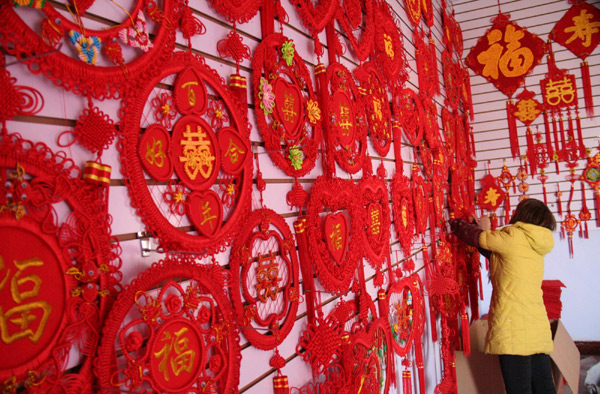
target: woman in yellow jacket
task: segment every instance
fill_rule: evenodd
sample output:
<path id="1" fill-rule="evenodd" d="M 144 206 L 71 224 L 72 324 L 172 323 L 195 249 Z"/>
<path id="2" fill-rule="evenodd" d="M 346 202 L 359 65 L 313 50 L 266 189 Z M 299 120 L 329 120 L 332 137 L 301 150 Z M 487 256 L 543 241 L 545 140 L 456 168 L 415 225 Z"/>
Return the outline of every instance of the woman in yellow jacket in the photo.
<path id="1" fill-rule="evenodd" d="M 554 350 L 550 326 L 543 300 L 542 284 L 544 269 L 544 256 L 552 250 L 554 243 L 552 232 L 557 225 L 551 212 L 543 202 L 533 199 L 524 199 L 518 206 L 508 226 L 493 231 L 489 230 L 489 217 L 475 219 L 476 225 L 461 219 L 450 220 L 450 226 L 458 238 L 477 248 L 490 259 L 490 275 L 493 288 L 489 314 L 489 328 L 486 339 L 485 353 L 498 355 L 507 394 L 516 393 L 520 394 L 535 393 L 551 394 L 556 393 L 553 382 L 549 354 Z"/>

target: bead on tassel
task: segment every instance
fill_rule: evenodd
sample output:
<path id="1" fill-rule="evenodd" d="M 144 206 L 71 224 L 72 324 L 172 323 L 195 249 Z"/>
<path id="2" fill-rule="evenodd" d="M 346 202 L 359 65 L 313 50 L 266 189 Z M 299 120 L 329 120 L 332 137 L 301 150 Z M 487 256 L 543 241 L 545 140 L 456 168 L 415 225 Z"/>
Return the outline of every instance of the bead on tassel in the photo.
<path id="1" fill-rule="evenodd" d="M 508 100 L 507 103 L 506 108 L 508 123 L 510 144 L 511 146 L 511 153 L 513 158 L 520 157 L 520 149 L 518 140 L 516 119 L 513 113 L 514 109 L 514 105 L 512 100 Z"/>
<path id="2" fill-rule="evenodd" d="M 590 76 L 589 66 L 587 61 L 585 61 L 580 64 L 580 68 L 582 77 L 583 88 L 584 94 L 584 98 L 587 116 L 590 117 L 594 115 L 594 107 L 592 91 Z"/>
<path id="3" fill-rule="evenodd" d="M 273 378 L 273 390 L 274 394 L 289 394 L 290 392 L 289 386 L 288 377 L 283 375 L 279 375 L 274 377 Z"/>

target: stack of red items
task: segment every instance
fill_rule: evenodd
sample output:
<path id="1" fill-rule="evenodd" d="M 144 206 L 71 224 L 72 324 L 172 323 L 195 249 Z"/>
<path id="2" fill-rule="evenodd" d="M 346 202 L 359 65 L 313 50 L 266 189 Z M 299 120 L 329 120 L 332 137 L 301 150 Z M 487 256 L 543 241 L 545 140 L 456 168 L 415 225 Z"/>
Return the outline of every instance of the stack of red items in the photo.
<path id="1" fill-rule="evenodd" d="M 561 281 L 557 280 L 545 280 L 542 282 L 543 298 L 544 302 L 549 319 L 559 319 L 561 316 L 562 307 L 562 303 L 560 299 L 562 290 L 561 287 L 566 287 Z"/>

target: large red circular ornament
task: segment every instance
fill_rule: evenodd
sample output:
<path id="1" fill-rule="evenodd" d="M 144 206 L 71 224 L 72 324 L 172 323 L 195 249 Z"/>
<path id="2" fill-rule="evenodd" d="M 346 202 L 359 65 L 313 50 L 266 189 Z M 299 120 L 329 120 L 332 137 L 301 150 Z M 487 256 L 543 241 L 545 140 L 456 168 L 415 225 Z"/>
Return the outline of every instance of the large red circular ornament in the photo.
<path id="1" fill-rule="evenodd" d="M 314 90 L 311 77 L 302 58 L 297 53 L 291 40 L 280 34 L 274 33 L 263 39 L 256 49 L 252 60 L 255 109 L 256 119 L 267 150 L 273 162 L 289 176 L 296 177 L 304 176 L 314 167 L 321 137 L 321 122 L 322 114 Z"/>
<path id="2" fill-rule="evenodd" d="M 27 141 L 15 134 L 5 134 L 0 141 L 0 268 L 0 354 L 11 356 L 0 357 L 0 381 L 8 392 L 21 385 L 29 385 L 39 392 L 67 391 L 75 386 L 84 393 L 92 390 L 92 360 L 89 356 L 94 353 L 98 343 L 98 332 L 112 297 L 116 292 L 120 278 L 119 244 L 110 237 L 110 216 L 106 214 L 106 191 L 105 186 L 80 179 L 81 171 L 63 152 L 55 154 L 44 144 Z M 65 368 L 69 360 L 69 353 L 79 353 L 80 367 L 77 373 L 66 373 Z"/>
<path id="3" fill-rule="evenodd" d="M 160 261 L 138 276 L 117 298 L 105 324 L 102 340 L 95 362 L 102 393 L 123 389 L 133 392 L 189 392 L 233 393 L 237 389 L 241 359 L 239 341 L 239 331 L 235 323 L 229 299 L 223 290 L 226 278 L 220 267 L 203 266 L 184 258 Z"/>
<path id="4" fill-rule="evenodd" d="M 365 61 L 369 56 L 373 47 L 376 23 L 374 18 L 375 10 L 375 0 L 339 0 L 339 5 L 336 13 L 336 17 L 349 42 L 351 47 L 359 61 Z"/>
<path id="5" fill-rule="evenodd" d="M 299 265 L 294 238 L 285 220 L 271 209 L 260 209 L 253 212 L 247 219 L 239 236 L 233 246 L 231 254 L 232 296 L 233 305 L 244 334 L 253 346 L 265 350 L 273 349 L 284 341 L 294 324 L 299 302 Z"/>
<path id="6" fill-rule="evenodd" d="M 152 76 L 143 75 L 133 82 L 123 99 L 123 138 L 120 145 L 122 172 L 127 179 L 132 206 L 136 208 L 147 228 L 159 238 L 162 247 L 167 250 L 183 250 L 203 254 L 212 254 L 227 245 L 239 230 L 239 223 L 249 209 L 252 171 L 252 165 L 248 123 L 245 110 L 224 84 L 222 78 L 205 64 L 203 59 L 178 51 L 159 73 Z M 148 109 L 173 107 L 173 130 L 168 130 L 159 124 L 160 118 L 148 115 Z M 164 166 L 172 166 L 175 172 L 166 179 L 166 175 L 172 172 Z"/>
<path id="7" fill-rule="evenodd" d="M 334 150 L 335 159 L 339 166 L 347 172 L 354 174 L 363 168 L 365 158 L 367 131 L 367 121 L 362 99 L 351 73 L 347 68 L 337 62 L 329 65 L 327 72 L 327 78 L 331 94 L 327 107 L 329 115 L 325 120 L 328 124 L 330 150 Z"/>
<path id="8" fill-rule="evenodd" d="M 367 122 L 369 127 L 372 143 L 374 148 L 378 154 L 384 157 L 389 151 L 392 142 L 391 121 L 391 112 L 387 93 L 385 87 L 384 79 L 372 63 L 368 63 L 356 69 L 355 75 L 360 84 L 363 97 L 364 106 L 367 116 Z"/>
<path id="9" fill-rule="evenodd" d="M 3 17 L 0 23 L 0 42 L 5 49 L 25 63 L 34 74 L 41 72 L 56 84 L 76 93 L 101 99 L 118 98 L 125 89 L 128 80 L 133 76 L 157 70 L 169 57 L 174 47 L 177 22 L 181 15 L 181 7 L 175 5 L 173 0 L 164 0 L 157 5 L 154 1 L 136 0 L 130 9 L 121 9 L 121 23 L 98 29 L 81 25 L 81 17 L 86 11 L 83 5 L 91 5 L 89 12 L 99 18 L 115 19 L 105 6 L 88 1 L 69 2 L 66 6 L 72 13 L 63 12 L 63 4 L 43 2 L 41 9 L 21 9 L 10 2 L 3 2 L 0 6 L 0 13 Z M 75 22 L 72 18 L 77 18 L 80 22 Z"/>
<path id="10" fill-rule="evenodd" d="M 351 182 L 337 178 L 330 179 L 320 176 L 313 184 L 307 211 L 307 237 L 311 255 L 318 277 L 325 288 L 331 292 L 347 293 L 360 257 L 361 251 L 360 243 L 362 227 L 362 221 L 357 202 L 356 186 Z"/>

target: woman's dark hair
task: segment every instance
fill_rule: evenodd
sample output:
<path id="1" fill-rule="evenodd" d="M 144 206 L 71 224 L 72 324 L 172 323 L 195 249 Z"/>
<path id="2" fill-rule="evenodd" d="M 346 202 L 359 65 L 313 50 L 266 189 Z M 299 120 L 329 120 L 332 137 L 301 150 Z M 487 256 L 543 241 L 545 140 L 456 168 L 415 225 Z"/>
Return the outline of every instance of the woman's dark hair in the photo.
<path id="1" fill-rule="evenodd" d="M 529 198 L 521 201 L 518 205 L 510 221 L 510 225 L 519 222 L 528 223 L 544 227 L 554 231 L 556 227 L 556 222 L 552 213 L 546 205 L 542 201 L 535 199 Z"/>

